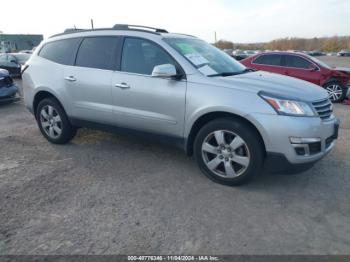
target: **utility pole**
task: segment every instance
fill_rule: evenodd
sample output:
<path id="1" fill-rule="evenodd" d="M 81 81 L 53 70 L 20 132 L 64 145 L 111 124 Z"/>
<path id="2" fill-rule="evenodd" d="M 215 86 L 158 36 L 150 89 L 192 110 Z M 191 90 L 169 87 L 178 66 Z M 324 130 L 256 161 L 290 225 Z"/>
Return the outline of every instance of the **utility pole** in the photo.
<path id="1" fill-rule="evenodd" d="M 215 30 L 214 33 L 214 40 L 215 42 L 213 43 L 217 43 L 217 35 Z"/>
<path id="2" fill-rule="evenodd" d="M 93 19 L 91 19 L 91 28 L 94 29 L 94 26 Z"/>

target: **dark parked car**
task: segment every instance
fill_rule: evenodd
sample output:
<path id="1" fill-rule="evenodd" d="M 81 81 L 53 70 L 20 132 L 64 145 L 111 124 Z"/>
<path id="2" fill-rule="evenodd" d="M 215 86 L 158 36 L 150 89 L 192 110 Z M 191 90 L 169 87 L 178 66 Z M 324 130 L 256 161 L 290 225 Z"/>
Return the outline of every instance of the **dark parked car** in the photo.
<path id="1" fill-rule="evenodd" d="M 308 55 L 313 56 L 325 56 L 326 54 L 320 51 L 316 50 L 312 51 L 307 52 Z"/>
<path id="2" fill-rule="evenodd" d="M 14 84 L 13 80 L 10 76 L 8 71 L 4 69 L 0 69 L 0 103 L 4 103 L 13 102 L 20 99 L 17 96 L 18 90 L 17 86 Z"/>
<path id="3" fill-rule="evenodd" d="M 250 68 L 276 73 L 293 77 L 308 81 L 323 87 L 328 91 L 330 100 L 334 102 L 340 102 L 344 100 L 346 96 L 350 79 L 350 68 L 332 68 L 323 62 L 316 58 L 303 53 L 281 52 L 266 52 L 245 59 L 239 62 Z"/>
<path id="4" fill-rule="evenodd" d="M 336 55 L 346 57 L 350 57 L 350 50 L 342 50 Z"/>
<path id="5" fill-rule="evenodd" d="M 20 77 L 21 75 L 21 68 L 30 57 L 30 54 L 22 53 L 2 53 L 4 54 L 0 54 L 0 68 L 8 70 L 11 76 L 14 77 Z"/>
<path id="6" fill-rule="evenodd" d="M 240 60 L 244 59 L 248 57 L 248 54 L 242 50 L 234 50 L 232 53 L 232 57 L 239 61 Z"/>

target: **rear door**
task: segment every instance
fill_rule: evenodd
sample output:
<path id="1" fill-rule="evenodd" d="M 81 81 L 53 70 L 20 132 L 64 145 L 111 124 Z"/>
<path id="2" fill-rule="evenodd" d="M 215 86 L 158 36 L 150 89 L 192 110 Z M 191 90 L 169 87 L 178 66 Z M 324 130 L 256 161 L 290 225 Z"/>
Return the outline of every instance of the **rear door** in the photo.
<path id="1" fill-rule="evenodd" d="M 177 80 L 173 79 L 155 78 L 151 76 L 153 68 L 157 65 L 168 64 L 174 64 L 177 68 L 178 72 L 183 72 L 182 70 L 172 57 L 159 45 L 151 41 L 142 38 L 130 37 L 126 37 L 124 41 L 120 64 L 118 70 L 113 73 L 112 83 L 113 105 L 113 116 L 118 123 L 118 125 L 133 129 L 163 134 L 175 137 L 181 137 L 183 133 L 185 106 L 186 82 L 185 78 Z"/>
<path id="2" fill-rule="evenodd" d="M 301 79 L 307 81 L 311 82 L 318 85 L 320 84 L 321 74 L 319 67 L 310 61 L 300 56 L 296 55 L 284 55 L 284 59 L 285 73 L 286 75 Z"/>
<path id="3" fill-rule="evenodd" d="M 112 116 L 112 96 L 111 89 L 112 71 L 116 63 L 116 52 L 121 39 L 117 36 L 97 36 L 84 38 L 80 44 L 75 60 L 75 66 L 66 66 L 64 74 L 66 89 L 72 102 L 72 113 L 73 117 L 83 120 L 87 120 L 102 123 L 110 123 L 113 121 Z"/>
<path id="4" fill-rule="evenodd" d="M 252 63 L 253 67 L 259 70 L 271 72 L 273 73 L 284 74 L 284 70 L 282 67 L 282 55 L 278 54 L 264 54 L 260 55 L 256 58 L 252 60 Z"/>

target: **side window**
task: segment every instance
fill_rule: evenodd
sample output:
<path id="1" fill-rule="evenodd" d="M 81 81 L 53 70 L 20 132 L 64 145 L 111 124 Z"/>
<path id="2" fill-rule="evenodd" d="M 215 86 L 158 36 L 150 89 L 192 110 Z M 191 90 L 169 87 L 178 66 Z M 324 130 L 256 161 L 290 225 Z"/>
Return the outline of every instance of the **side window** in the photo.
<path id="1" fill-rule="evenodd" d="M 75 66 L 94 68 L 109 70 L 114 70 L 117 59 L 115 51 L 120 43 L 120 38 L 116 37 L 105 37 L 91 37 L 85 38 L 81 44 L 77 55 L 76 62 Z"/>
<path id="2" fill-rule="evenodd" d="M 50 42 L 44 45 L 42 49 L 40 50 L 39 55 L 40 56 L 54 62 L 66 65 L 73 65 L 75 56 L 75 52 L 80 41 L 79 37 L 78 38 L 70 39 L 60 40 L 52 42 Z"/>
<path id="3" fill-rule="evenodd" d="M 311 64 L 310 62 L 298 56 L 288 55 L 286 55 L 285 58 L 285 62 L 287 67 L 291 67 L 303 69 L 307 69 L 310 68 Z"/>
<path id="4" fill-rule="evenodd" d="M 150 76 L 155 66 L 165 64 L 172 64 L 176 66 L 175 62 L 172 58 L 167 52 L 157 45 L 149 41 L 143 39 L 133 38 L 126 38 L 124 42 L 123 50 L 122 52 L 121 71 L 142 74 Z"/>
<path id="5" fill-rule="evenodd" d="M 252 62 L 255 64 L 267 65 L 276 66 L 281 66 L 281 58 L 282 56 L 278 54 L 272 54 L 270 55 L 262 55 L 257 58 Z"/>

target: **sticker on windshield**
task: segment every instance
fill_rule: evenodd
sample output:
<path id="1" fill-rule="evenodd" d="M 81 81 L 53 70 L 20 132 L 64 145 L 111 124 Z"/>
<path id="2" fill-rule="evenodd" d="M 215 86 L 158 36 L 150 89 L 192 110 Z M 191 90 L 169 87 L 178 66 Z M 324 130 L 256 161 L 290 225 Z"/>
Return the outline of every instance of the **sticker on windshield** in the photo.
<path id="1" fill-rule="evenodd" d="M 190 53 L 192 54 L 187 54 L 185 55 L 187 59 L 188 58 L 195 66 L 206 65 L 204 64 L 209 64 L 209 61 L 203 57 L 203 56 L 198 53 Z"/>
<path id="2" fill-rule="evenodd" d="M 198 69 L 200 72 L 207 76 L 209 75 L 213 75 L 217 74 L 217 72 L 209 66 L 207 65 L 205 65 Z"/>
<path id="3" fill-rule="evenodd" d="M 176 44 L 180 49 L 182 54 L 184 55 L 192 53 L 196 53 L 196 51 L 191 45 L 184 43 L 178 43 Z"/>

